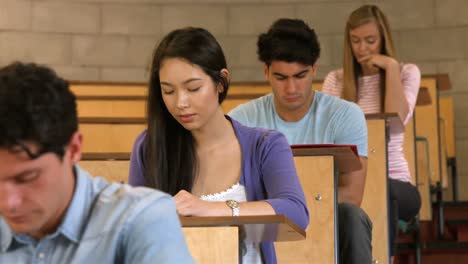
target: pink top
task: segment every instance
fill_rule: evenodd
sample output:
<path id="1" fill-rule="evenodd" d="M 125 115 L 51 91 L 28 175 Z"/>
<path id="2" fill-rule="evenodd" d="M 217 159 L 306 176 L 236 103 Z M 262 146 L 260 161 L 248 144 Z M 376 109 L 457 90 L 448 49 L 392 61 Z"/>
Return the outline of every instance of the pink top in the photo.
<path id="1" fill-rule="evenodd" d="M 390 139 L 387 146 L 389 165 L 389 177 L 400 181 L 411 182 L 411 177 L 408 165 L 404 155 L 403 148 L 404 132 L 400 130 L 390 128 Z M 380 74 L 360 77 L 358 80 L 358 101 L 357 103 L 366 114 L 377 113 L 381 113 L 381 105 L 379 84 Z M 409 108 L 409 112 L 404 121 L 405 126 L 413 115 L 413 111 L 415 106 L 420 85 L 421 76 L 419 68 L 413 64 L 401 64 L 401 78 L 404 92 Z M 340 69 L 331 72 L 326 76 L 322 90 L 325 93 L 338 97 L 342 96 L 343 85 L 342 81 L 344 72 Z"/>

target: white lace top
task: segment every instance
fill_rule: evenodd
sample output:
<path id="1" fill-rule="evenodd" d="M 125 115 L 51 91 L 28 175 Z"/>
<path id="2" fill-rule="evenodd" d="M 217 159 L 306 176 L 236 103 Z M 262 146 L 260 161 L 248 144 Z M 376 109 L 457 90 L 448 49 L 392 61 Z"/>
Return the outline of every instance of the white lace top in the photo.
<path id="1" fill-rule="evenodd" d="M 232 186 L 226 190 L 218 193 L 213 194 L 203 195 L 199 198 L 205 201 L 219 201 L 234 200 L 239 202 L 243 202 L 247 201 L 245 187 L 239 183 L 237 183 Z M 246 249 L 246 254 L 242 258 L 242 264 L 260 264 L 262 263 L 260 251 L 259 243 L 245 242 Z"/>

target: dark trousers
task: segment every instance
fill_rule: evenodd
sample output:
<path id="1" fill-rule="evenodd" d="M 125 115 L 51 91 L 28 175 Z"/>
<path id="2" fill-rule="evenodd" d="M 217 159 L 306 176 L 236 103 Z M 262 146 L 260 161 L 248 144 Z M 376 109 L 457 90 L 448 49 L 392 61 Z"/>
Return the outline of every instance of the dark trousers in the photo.
<path id="1" fill-rule="evenodd" d="M 417 188 L 410 183 L 397 180 L 393 179 L 388 179 L 389 193 L 389 226 L 390 248 L 390 253 L 392 257 L 396 255 L 397 240 L 398 232 L 398 223 L 400 219 L 406 221 L 406 222 L 414 218 L 418 213 L 421 206 L 421 200 L 419 192 Z"/>
<path id="2" fill-rule="evenodd" d="M 372 246 L 371 242 L 372 238 L 372 224 L 366 213 L 359 207 L 349 203 L 339 203 L 338 208 L 339 243 L 339 264 L 370 264 L 372 261 Z"/>

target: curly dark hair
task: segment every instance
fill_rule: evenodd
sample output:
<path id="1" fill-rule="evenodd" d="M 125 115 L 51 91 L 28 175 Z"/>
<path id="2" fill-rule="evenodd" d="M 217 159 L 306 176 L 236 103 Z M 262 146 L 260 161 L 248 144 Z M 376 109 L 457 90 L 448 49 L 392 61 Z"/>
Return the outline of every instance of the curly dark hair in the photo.
<path id="1" fill-rule="evenodd" d="M 299 19 L 291 19 L 283 18 L 274 22 L 267 32 L 260 34 L 257 43 L 257 52 L 259 60 L 270 66 L 273 61 L 297 62 L 306 65 L 314 65 L 320 55 L 320 45 L 315 31 L 308 26 L 305 22 Z"/>
<path id="2" fill-rule="evenodd" d="M 73 134 L 78 128 L 76 102 L 74 94 L 70 91 L 68 82 L 61 78 L 50 68 L 32 63 L 24 63 L 16 62 L 0 69 L 0 147 L 10 148 L 19 147 L 23 150 L 33 159 L 46 152 L 53 152 L 61 159 L 64 154 L 64 149 Z M 33 153 L 24 145 L 26 141 L 32 142 L 38 145 L 39 149 L 38 153 Z"/>

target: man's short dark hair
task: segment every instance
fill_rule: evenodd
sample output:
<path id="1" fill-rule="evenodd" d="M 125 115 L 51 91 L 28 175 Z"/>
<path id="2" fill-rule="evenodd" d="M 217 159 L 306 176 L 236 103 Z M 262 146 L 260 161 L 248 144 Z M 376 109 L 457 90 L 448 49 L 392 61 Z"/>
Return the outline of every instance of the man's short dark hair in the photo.
<path id="1" fill-rule="evenodd" d="M 74 94 L 70 91 L 68 82 L 56 75 L 54 71 L 46 67 L 32 63 L 27 64 L 16 62 L 0 69 L 0 147 L 11 148 L 19 147 L 28 153 L 29 157 L 34 158 L 45 152 L 53 152 L 61 159 L 64 154 L 64 149 L 73 134 L 78 129 L 76 103 Z M 25 141 L 37 144 L 39 148 L 39 152 L 33 153 L 24 145 Z"/>
<path id="2" fill-rule="evenodd" d="M 262 33 L 259 37 L 257 43 L 257 51 L 259 60 L 270 66 L 273 61 L 297 62 L 306 65 L 314 65 L 320 54 L 320 47 L 317 36 L 314 30 L 309 27 L 304 21 L 297 19 L 287 19 L 283 18 L 276 21 L 269 29 L 267 33 Z"/>

